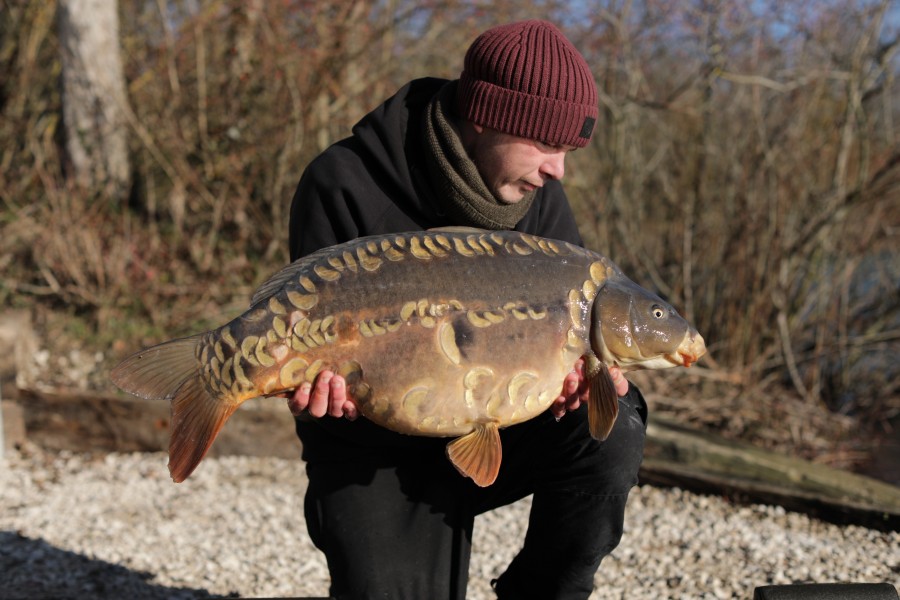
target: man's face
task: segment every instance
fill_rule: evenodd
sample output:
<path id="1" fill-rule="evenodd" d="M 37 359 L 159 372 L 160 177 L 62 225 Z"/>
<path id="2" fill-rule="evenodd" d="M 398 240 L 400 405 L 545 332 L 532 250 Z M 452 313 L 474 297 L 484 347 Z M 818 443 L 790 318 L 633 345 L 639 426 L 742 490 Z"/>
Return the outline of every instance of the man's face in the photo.
<path id="1" fill-rule="evenodd" d="M 543 186 L 546 181 L 553 179 L 561 180 L 565 172 L 564 163 L 566 154 L 576 148 L 569 146 L 554 146 L 532 140 L 511 135 L 477 125 L 473 125 L 476 133 L 467 151 L 488 187 L 498 198 L 507 203 L 512 204 L 520 201 L 527 193 Z"/>

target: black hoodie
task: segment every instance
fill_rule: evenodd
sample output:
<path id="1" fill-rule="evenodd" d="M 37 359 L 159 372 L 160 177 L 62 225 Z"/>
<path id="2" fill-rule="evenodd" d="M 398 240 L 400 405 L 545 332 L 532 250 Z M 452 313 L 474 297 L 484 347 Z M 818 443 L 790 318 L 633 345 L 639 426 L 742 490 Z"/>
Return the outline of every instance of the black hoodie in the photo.
<path id="1" fill-rule="evenodd" d="M 353 135 L 332 145 L 310 163 L 302 176 L 292 203 L 290 223 L 290 253 L 292 261 L 322 248 L 367 235 L 397 233 L 450 225 L 472 225 L 468 223 L 453 223 L 440 212 L 440 204 L 414 182 L 426 169 L 423 158 L 423 123 L 425 106 L 447 81 L 442 79 L 426 78 L 412 81 L 354 125 Z M 582 244 L 574 218 L 561 184 L 551 180 L 538 190 L 532 206 L 514 230 Z"/>
<path id="2" fill-rule="evenodd" d="M 439 201 L 415 183 L 427 167 L 424 162 L 424 111 L 429 102 L 448 81 L 442 79 L 425 78 L 412 81 L 353 126 L 353 135 L 332 145 L 310 163 L 302 176 L 292 202 L 289 237 L 291 259 L 295 260 L 322 248 L 364 236 L 422 230 L 442 226 L 471 224 L 453 222 L 441 212 Z M 408 448 L 414 445 L 432 445 L 436 440 L 401 435 L 377 426 L 362 417 L 354 422 L 327 417 L 313 422 L 300 419 L 297 424 L 306 460 L 353 455 L 362 447 Z M 553 179 L 537 190 L 533 203 L 515 230 L 583 245 L 574 218 L 561 184 Z"/>

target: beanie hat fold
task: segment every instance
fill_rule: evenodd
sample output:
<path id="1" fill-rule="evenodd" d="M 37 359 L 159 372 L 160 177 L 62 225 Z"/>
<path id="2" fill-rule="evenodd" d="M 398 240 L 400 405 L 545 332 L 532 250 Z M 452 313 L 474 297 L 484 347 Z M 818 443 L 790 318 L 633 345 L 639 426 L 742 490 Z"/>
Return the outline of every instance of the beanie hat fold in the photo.
<path id="1" fill-rule="evenodd" d="M 466 90 L 460 101 L 471 108 L 463 116 L 480 125 L 521 137 L 556 145 L 585 146 L 590 138 L 590 130 L 585 137 L 585 123 L 587 118 L 588 127 L 592 126 L 597 117 L 597 108 L 567 101 L 530 95 L 500 87 L 484 81 L 477 81 Z"/>
<path id="2" fill-rule="evenodd" d="M 510 134 L 555 145 L 585 146 L 590 138 L 598 115 L 596 83 L 584 58 L 555 26 L 546 21 L 530 20 L 489 29 L 476 39 L 467 52 L 458 88 L 457 107 L 461 116 L 477 124 Z"/>

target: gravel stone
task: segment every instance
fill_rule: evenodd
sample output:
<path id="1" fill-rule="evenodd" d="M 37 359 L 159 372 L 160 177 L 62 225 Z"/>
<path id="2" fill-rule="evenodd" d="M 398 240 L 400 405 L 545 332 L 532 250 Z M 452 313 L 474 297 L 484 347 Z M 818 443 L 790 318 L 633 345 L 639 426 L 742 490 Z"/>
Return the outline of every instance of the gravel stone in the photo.
<path id="1" fill-rule="evenodd" d="M 56 597 L 158 599 L 225 597 L 325 597 L 329 580 L 324 556 L 313 546 L 306 532 L 302 510 L 306 479 L 302 461 L 238 456 L 206 459 L 188 481 L 176 486 L 168 476 L 165 453 L 97 455 L 47 452 L 28 446 L 8 453 L 0 465 L 0 597 L 6 599 Z M 900 587 L 900 532 L 881 532 L 854 526 L 836 526 L 773 506 L 736 506 L 719 497 L 696 495 L 678 489 L 635 487 L 628 502 L 623 543 L 601 564 L 591 599 L 663 599 L 752 598 L 754 587 L 774 584 L 851 582 L 888 583 Z M 524 540 L 530 498 L 476 519 L 468 599 L 491 600 L 489 581 L 500 574 Z"/>

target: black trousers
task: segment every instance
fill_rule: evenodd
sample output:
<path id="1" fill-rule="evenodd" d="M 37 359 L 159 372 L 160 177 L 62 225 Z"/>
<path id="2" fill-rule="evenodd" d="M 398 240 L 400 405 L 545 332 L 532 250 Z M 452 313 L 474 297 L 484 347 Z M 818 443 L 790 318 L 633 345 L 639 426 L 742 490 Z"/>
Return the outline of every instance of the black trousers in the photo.
<path id="1" fill-rule="evenodd" d="M 483 489 L 457 473 L 444 454 L 447 439 L 413 438 L 401 448 L 357 448 L 348 455 L 345 441 L 324 432 L 318 424 L 297 420 L 297 430 L 304 444 L 309 483 L 305 504 L 306 522 L 313 542 L 325 554 L 331 575 L 331 597 L 342 600 L 367 598 L 456 600 L 465 599 L 474 516 L 534 494 L 524 546 L 494 585 L 499 599 L 583 599 L 589 597 L 600 561 L 618 545 L 623 531 L 624 511 L 629 490 L 636 484 L 643 449 L 648 409 L 639 391 L 632 385 L 628 396 L 620 399 L 620 415 L 607 441 L 598 442 L 590 437 L 585 406 L 556 422 L 549 412 L 525 423 L 502 430 L 503 460 L 497 482 Z"/>

